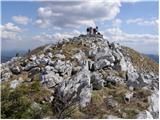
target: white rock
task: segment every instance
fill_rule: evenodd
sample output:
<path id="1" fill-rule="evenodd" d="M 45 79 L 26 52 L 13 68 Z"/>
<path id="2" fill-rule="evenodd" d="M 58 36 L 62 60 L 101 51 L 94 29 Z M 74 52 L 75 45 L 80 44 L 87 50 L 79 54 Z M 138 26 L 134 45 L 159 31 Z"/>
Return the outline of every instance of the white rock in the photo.
<path id="1" fill-rule="evenodd" d="M 21 72 L 21 70 L 19 66 L 17 66 L 13 65 L 12 67 L 11 65 L 10 71 L 11 69 L 12 73 L 16 74 L 20 74 Z"/>
<path id="2" fill-rule="evenodd" d="M 32 69 L 33 68 L 37 67 L 37 64 L 34 62 L 29 62 L 24 68 L 24 70 L 28 71 Z"/>
<path id="3" fill-rule="evenodd" d="M 47 74 L 45 74 L 43 75 L 42 73 L 41 78 L 41 82 L 42 84 L 47 86 L 49 88 L 53 87 L 61 82 L 62 82 L 63 78 L 61 77 L 57 74 L 54 73 L 56 72 L 51 71 Z"/>
<path id="4" fill-rule="evenodd" d="M 19 80 L 14 80 L 10 82 L 10 88 L 16 89 L 15 88 L 19 85 L 21 85 L 19 84 L 23 81 Z"/>
<path id="5" fill-rule="evenodd" d="M 66 73 L 69 77 L 71 75 L 72 69 L 72 65 L 70 61 L 65 61 L 57 60 L 54 65 L 55 69 L 59 72 L 62 74 L 60 75 L 65 75 Z"/>
<path id="6" fill-rule="evenodd" d="M 36 57 L 39 59 L 41 59 L 46 56 L 43 54 L 41 54 Z"/>
<path id="7" fill-rule="evenodd" d="M 133 96 L 133 92 L 127 92 L 126 94 L 125 92 L 124 99 L 126 102 L 130 102 L 130 101 Z"/>
<path id="8" fill-rule="evenodd" d="M 141 112 L 137 115 L 137 119 L 153 119 L 153 118 L 150 112 L 146 110 Z"/>
<path id="9" fill-rule="evenodd" d="M 31 58 L 30 56 L 29 60 L 34 61 L 37 59 L 36 55 L 31 55 Z"/>
<path id="10" fill-rule="evenodd" d="M 148 109 L 149 111 L 152 115 L 154 119 L 158 119 L 159 115 L 159 90 L 154 90 L 151 96 L 148 97 L 148 102 L 149 100 L 150 105 Z"/>
<path id="11" fill-rule="evenodd" d="M 56 54 L 55 57 L 61 59 L 65 59 L 65 55 L 61 54 Z"/>
<path id="12" fill-rule="evenodd" d="M 93 89 L 99 90 L 103 88 L 104 86 L 104 81 L 100 76 L 98 73 L 94 72 L 93 74 L 92 72 L 91 79 L 91 83 L 93 87 Z"/>
<path id="13" fill-rule="evenodd" d="M 102 69 L 102 68 L 110 66 L 111 63 L 107 60 L 106 59 L 102 59 L 94 63 L 94 68 L 95 70 Z"/>
<path id="14" fill-rule="evenodd" d="M 61 96 L 64 100 L 69 99 L 71 99 L 66 97 L 72 95 L 72 100 L 73 100 L 74 98 L 81 107 L 85 107 L 90 101 L 91 100 L 91 96 L 92 86 L 90 84 L 90 71 L 89 71 L 83 67 L 83 69 L 74 76 L 74 77 L 69 80 L 64 81 L 60 84 L 59 85 L 57 88 L 57 94 Z M 69 101 L 67 102 L 71 102 L 71 100 Z"/>
<path id="15" fill-rule="evenodd" d="M 80 51 L 72 56 L 72 59 L 77 59 L 79 61 L 83 60 L 85 57 L 85 53 L 80 50 Z"/>
<path id="16" fill-rule="evenodd" d="M 40 62 L 42 64 L 47 65 L 49 63 L 50 59 L 51 58 L 45 57 L 43 57 Z"/>
<path id="17" fill-rule="evenodd" d="M 48 54 L 48 57 L 52 58 L 53 56 L 53 55 L 50 51 Z"/>
<path id="18" fill-rule="evenodd" d="M 121 71 L 127 71 L 128 70 L 126 62 L 124 58 L 124 56 L 120 61 Z"/>

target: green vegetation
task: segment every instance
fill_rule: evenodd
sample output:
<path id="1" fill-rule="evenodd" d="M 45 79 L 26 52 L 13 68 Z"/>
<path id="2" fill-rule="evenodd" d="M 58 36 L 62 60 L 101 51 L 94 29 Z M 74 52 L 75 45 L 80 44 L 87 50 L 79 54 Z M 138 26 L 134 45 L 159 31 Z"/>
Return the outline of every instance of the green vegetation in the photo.
<path id="1" fill-rule="evenodd" d="M 14 118 L 18 119 L 22 118 L 26 119 L 27 118 L 31 118 L 31 119 L 36 118 L 38 119 L 46 117 L 44 116 L 48 116 L 52 115 L 52 113 L 51 104 L 46 102 L 42 104 L 43 97 L 49 94 L 49 92 L 41 87 L 39 83 L 39 81 L 35 81 L 30 84 L 26 85 L 27 84 L 23 84 L 14 89 L 9 88 L 9 85 L 7 84 L 3 85 L 1 93 L 2 93 L 1 98 L 1 118 L 14 119 Z M 33 107 L 34 105 L 32 104 L 36 103 L 37 107 Z"/>

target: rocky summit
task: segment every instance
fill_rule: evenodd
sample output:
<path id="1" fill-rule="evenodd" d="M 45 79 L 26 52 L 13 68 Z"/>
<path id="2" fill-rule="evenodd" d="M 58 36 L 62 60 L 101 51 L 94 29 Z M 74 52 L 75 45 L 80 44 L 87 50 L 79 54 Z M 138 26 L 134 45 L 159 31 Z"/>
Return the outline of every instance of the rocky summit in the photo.
<path id="1" fill-rule="evenodd" d="M 159 87 L 158 64 L 147 57 L 127 47 L 122 46 L 118 44 L 109 42 L 109 40 L 104 39 L 102 35 L 79 35 L 81 36 L 65 39 L 56 43 L 42 46 L 29 52 L 24 56 L 13 57 L 10 61 L 1 64 L 1 117 L 4 118 L 75 118 L 73 119 L 82 118 L 80 119 L 87 118 L 93 119 L 94 118 L 112 119 L 121 118 L 147 119 L 159 118 L 159 109 L 158 105 L 159 97 L 158 93 Z"/>

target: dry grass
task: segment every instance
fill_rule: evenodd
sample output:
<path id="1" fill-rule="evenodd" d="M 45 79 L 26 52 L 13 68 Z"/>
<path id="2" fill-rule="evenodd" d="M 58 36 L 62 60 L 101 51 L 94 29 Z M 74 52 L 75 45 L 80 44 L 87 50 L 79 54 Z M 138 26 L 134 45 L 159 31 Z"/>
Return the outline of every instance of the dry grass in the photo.
<path id="1" fill-rule="evenodd" d="M 139 69 L 139 70 L 144 71 L 142 70 L 149 71 L 153 71 L 153 72 L 158 74 L 159 72 L 159 67 L 158 63 L 157 63 L 153 60 L 148 57 L 141 54 L 140 54 L 134 50 L 130 48 L 126 47 L 122 47 L 123 49 L 123 51 L 125 54 L 124 53 L 125 57 L 128 53 L 130 58 L 131 58 L 133 65 Z"/>
<path id="2" fill-rule="evenodd" d="M 80 111 L 85 114 L 85 118 L 104 118 L 105 115 L 105 117 L 108 115 L 113 115 L 117 116 L 121 118 L 135 118 L 139 111 L 142 111 L 147 109 L 149 105 L 147 97 L 150 95 L 150 91 L 146 90 L 144 90 L 138 89 L 134 91 L 135 93 L 134 97 L 132 99 L 128 104 L 124 102 L 124 95 L 128 90 L 129 89 L 125 86 L 121 85 L 118 85 L 115 87 L 108 88 L 106 87 L 101 90 L 93 91 L 92 94 L 92 99 L 90 104 L 85 108 Z M 113 108 L 107 106 L 106 102 L 109 95 L 112 95 L 114 100 L 115 100 L 118 102 L 118 106 Z M 123 116 L 123 114 L 126 114 L 126 116 Z"/>

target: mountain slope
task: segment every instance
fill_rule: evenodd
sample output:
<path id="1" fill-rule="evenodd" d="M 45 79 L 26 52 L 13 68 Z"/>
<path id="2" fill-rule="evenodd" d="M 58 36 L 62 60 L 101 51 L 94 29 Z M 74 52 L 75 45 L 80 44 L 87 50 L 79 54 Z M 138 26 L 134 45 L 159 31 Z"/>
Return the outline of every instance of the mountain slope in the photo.
<path id="1" fill-rule="evenodd" d="M 150 59 L 129 48 L 113 43 L 111 43 L 100 35 L 80 35 L 79 37 L 69 38 L 59 42 L 60 43 L 42 46 L 28 53 L 23 57 L 15 57 L 11 59 L 12 60 L 1 65 L 1 72 L 2 76 L 1 80 L 2 84 L 2 118 L 105 118 L 158 118 L 159 107 L 157 109 L 158 93 L 158 64 Z"/>

